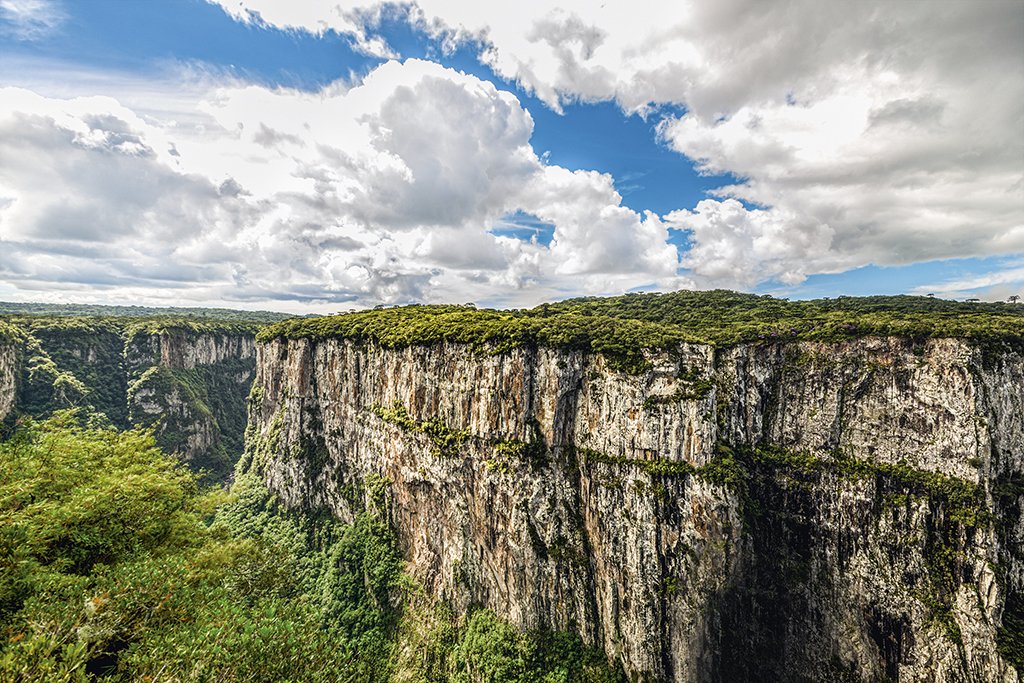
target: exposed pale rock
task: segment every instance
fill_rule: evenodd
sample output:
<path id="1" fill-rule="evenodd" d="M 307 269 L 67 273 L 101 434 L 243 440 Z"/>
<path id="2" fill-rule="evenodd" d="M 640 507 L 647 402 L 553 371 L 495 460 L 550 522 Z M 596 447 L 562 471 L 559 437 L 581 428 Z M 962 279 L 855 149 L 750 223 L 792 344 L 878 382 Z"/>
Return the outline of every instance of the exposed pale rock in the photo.
<path id="1" fill-rule="evenodd" d="M 17 344 L 13 341 L 0 342 L 0 420 L 5 419 L 15 407 L 18 371 L 18 357 Z"/>
<path id="2" fill-rule="evenodd" d="M 721 350 L 694 344 L 650 358 L 654 369 L 637 377 L 615 372 L 599 357 L 576 352 L 524 348 L 492 355 L 449 344 L 391 350 L 343 340 L 277 340 L 260 345 L 250 411 L 249 462 L 285 504 L 299 509 L 324 508 L 347 520 L 364 504 L 364 485 L 383 475 L 390 483 L 390 516 L 412 573 L 428 592 L 460 609 L 481 604 L 525 628 L 573 629 L 618 661 L 631 676 L 673 681 L 780 680 L 1018 681 L 1017 673 L 997 653 L 996 635 L 1009 594 L 1022 588 L 1020 494 L 1003 482 L 1021 482 L 1024 437 L 1024 360 L 1018 353 L 985 351 L 956 340 L 913 341 L 890 338 L 842 342 L 744 345 Z M 837 468 L 761 472 L 739 487 L 680 470 L 714 461 L 717 444 L 775 447 L 877 463 L 879 472 L 937 473 L 982 488 L 990 515 L 967 524 L 942 500 L 890 476 L 848 476 Z M 543 441 L 543 459 L 508 457 L 511 442 Z M 676 466 L 671 475 L 654 474 L 644 463 Z"/>

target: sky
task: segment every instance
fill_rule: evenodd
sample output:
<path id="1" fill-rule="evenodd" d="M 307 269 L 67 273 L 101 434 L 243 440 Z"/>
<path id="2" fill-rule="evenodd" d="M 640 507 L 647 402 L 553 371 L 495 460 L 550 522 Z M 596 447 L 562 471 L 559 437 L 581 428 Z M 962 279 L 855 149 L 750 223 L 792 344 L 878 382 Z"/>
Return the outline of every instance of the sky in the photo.
<path id="1" fill-rule="evenodd" d="M 0 0 L 0 300 L 216 306 L 320 313 L 384 304 L 450 302 L 515 308 L 573 296 L 720 287 L 790 298 L 903 293 L 998 300 L 1024 291 L 1024 1 L 762 0 L 490 3 L 447 0 L 383 3 L 366 0 Z"/>

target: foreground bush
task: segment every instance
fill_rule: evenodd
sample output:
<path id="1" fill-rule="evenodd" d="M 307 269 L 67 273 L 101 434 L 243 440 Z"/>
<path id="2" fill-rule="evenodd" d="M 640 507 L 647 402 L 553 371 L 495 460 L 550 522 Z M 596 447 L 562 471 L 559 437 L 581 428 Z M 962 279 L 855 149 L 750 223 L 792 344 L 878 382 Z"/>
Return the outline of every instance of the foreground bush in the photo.
<path id="1" fill-rule="evenodd" d="M 617 680 L 599 654 L 587 649 L 574 636 L 523 634 L 484 610 L 462 619 L 450 615 L 442 627 L 413 638 L 409 627 L 418 613 L 404 604 L 415 591 L 401 571 L 402 563 L 391 532 L 379 512 L 387 503 L 382 499 L 346 525 L 328 518 L 284 512 L 251 474 L 240 473 L 230 495 L 218 489 L 201 491 L 195 475 L 156 448 L 151 433 L 85 425 L 73 413 L 64 412 L 44 422 L 19 424 L 12 438 L 0 445 L 0 681 L 113 681 L 340 681 L 367 682 L 401 680 L 516 682 Z M 419 663 L 437 661 L 426 678 Z"/>

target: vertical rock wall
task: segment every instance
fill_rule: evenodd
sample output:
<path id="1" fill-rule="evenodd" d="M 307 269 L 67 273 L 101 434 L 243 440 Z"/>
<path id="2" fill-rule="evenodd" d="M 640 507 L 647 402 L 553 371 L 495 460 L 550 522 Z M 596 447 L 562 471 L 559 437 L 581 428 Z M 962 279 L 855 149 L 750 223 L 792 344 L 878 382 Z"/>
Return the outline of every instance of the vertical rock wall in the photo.
<path id="1" fill-rule="evenodd" d="M 246 402 L 255 368 L 254 333 L 233 331 L 198 331 L 185 327 L 170 327 L 158 333 L 138 332 L 123 338 L 122 324 L 100 319 L 77 319 L 69 323 L 57 318 L 40 320 L 0 342 L 0 416 L 23 413 L 38 417 L 59 409 L 77 407 L 104 414 L 116 427 L 153 426 L 161 447 L 216 479 L 228 478 L 241 451 L 246 419 Z"/>
<path id="2" fill-rule="evenodd" d="M 651 358 L 653 370 L 635 378 L 610 370 L 600 356 L 525 347 L 495 356 L 448 344 L 393 350 L 341 340 L 298 340 L 260 345 L 250 413 L 249 462 L 288 506 L 329 510 L 345 520 L 360 508 L 365 484 L 382 476 L 390 482 L 394 525 L 414 576 L 430 593 L 460 609 L 485 605 L 526 628 L 575 629 L 636 677 L 670 681 L 787 680 L 1017 681 L 1017 674 L 998 651 L 998 634 L 1020 585 L 1020 515 L 1007 526 L 996 512 L 1020 508 L 1020 491 L 1005 484 L 1020 481 L 1024 391 L 1020 355 L 984 353 L 956 340 L 867 339 L 832 345 L 806 343 L 714 349 L 694 344 Z M 746 461 L 742 477 L 729 477 L 724 447 L 777 447 L 802 458 Z M 979 491 L 975 509 L 953 494 Z"/>
<path id="3" fill-rule="evenodd" d="M 19 370 L 18 363 L 17 343 L 13 337 L 2 336 L 0 340 L 0 421 L 5 420 L 14 410 L 16 397 L 17 379 Z"/>
<path id="4" fill-rule="evenodd" d="M 254 340 L 252 334 L 196 332 L 173 330 L 159 334 L 135 334 L 125 343 L 124 354 L 128 382 L 126 398 L 131 424 L 154 426 L 158 443 L 168 452 L 182 459 L 196 469 L 206 470 L 214 479 L 225 479 L 231 475 L 234 463 L 242 451 L 246 417 L 246 401 L 254 374 L 255 360 Z"/>

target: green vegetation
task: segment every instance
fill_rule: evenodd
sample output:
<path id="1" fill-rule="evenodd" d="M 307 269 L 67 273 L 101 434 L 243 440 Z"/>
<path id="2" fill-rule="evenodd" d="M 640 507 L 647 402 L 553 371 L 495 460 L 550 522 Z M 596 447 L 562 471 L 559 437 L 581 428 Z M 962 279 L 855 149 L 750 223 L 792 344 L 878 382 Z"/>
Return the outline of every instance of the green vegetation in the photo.
<path id="1" fill-rule="evenodd" d="M 245 320 L 219 320 L 165 317 L 132 319 L 123 326 L 123 336 L 128 344 L 138 335 L 200 334 L 204 333 L 219 334 L 255 334 L 262 327 L 263 323 Z"/>
<path id="2" fill-rule="evenodd" d="M 29 415 L 42 416 L 54 410 L 75 406 L 88 406 L 91 410 L 104 415 L 115 425 L 123 428 L 128 426 L 125 397 L 126 385 L 120 326 L 103 319 L 61 318 L 18 318 L 11 321 L 23 331 L 23 347 L 30 364 L 52 364 L 52 376 L 23 386 L 22 406 Z M 72 401 L 50 390 L 58 375 L 64 375 L 67 380 L 78 384 L 78 400 Z"/>
<path id="3" fill-rule="evenodd" d="M 714 388 L 714 382 L 709 379 L 700 379 L 679 387 L 670 394 L 664 395 L 650 395 L 645 398 L 642 405 L 645 410 L 650 410 L 660 405 L 672 405 L 684 400 L 701 400 L 707 397 Z"/>
<path id="4" fill-rule="evenodd" d="M 625 456 L 608 454 L 600 451 L 588 448 L 576 448 L 576 453 L 585 463 L 590 464 L 596 463 L 613 465 L 634 467 L 653 476 L 684 476 L 696 473 L 697 469 L 687 461 L 660 459 L 632 459 Z"/>
<path id="5" fill-rule="evenodd" d="M 168 454 L 183 455 L 190 439 L 207 439 L 211 442 L 205 452 L 188 454 L 195 457 L 187 464 L 212 480 L 223 480 L 230 474 L 234 461 L 229 455 L 224 443 L 216 437 L 221 431 L 209 402 L 207 387 L 203 379 L 205 367 L 186 370 L 175 370 L 162 366 L 151 366 L 128 387 L 128 404 L 131 409 L 131 421 L 135 425 L 152 429 L 158 446 Z M 236 438 L 240 440 L 244 427 L 242 425 Z M 242 453 L 237 443 L 235 453 Z M 144 405 L 148 410 L 140 410 Z M 152 411 L 154 405 L 158 410 Z"/>
<path id="6" fill-rule="evenodd" d="M 79 681 L 107 675 L 111 680 L 340 680 L 357 672 L 368 673 L 362 680 L 375 680 L 376 658 L 390 656 L 389 634 L 395 621 L 386 599 L 400 578 L 400 559 L 381 521 L 371 513 L 360 514 L 352 525 L 289 516 L 251 479 L 238 484 L 233 497 L 199 491 L 194 475 L 163 455 L 146 432 L 83 428 L 70 414 L 58 414 L 48 422 L 27 425 L 0 448 L 0 526 L 4 530 L 0 552 L 0 590 L 2 594 L 0 680 Z"/>
<path id="7" fill-rule="evenodd" d="M 72 373 L 59 368 L 36 338 L 23 335 L 22 340 L 24 358 L 20 368 L 20 376 L 17 384 L 18 394 L 16 403 L 19 409 L 31 415 L 45 415 L 57 410 L 88 405 L 89 388 Z"/>
<path id="8" fill-rule="evenodd" d="M 494 446 L 494 457 L 485 461 L 485 465 L 488 470 L 509 474 L 515 471 L 519 465 L 524 464 L 534 471 L 538 471 L 548 463 L 548 450 L 546 444 L 538 435 L 532 441 L 524 441 L 516 439 L 498 441 Z"/>
<path id="9" fill-rule="evenodd" d="M 149 432 L 84 426 L 73 413 L 63 412 L 44 422 L 25 422 L 0 448 L 0 679 L 27 683 L 73 681 L 331 681 L 572 682 L 625 680 L 574 635 L 554 633 L 521 633 L 486 610 L 461 618 L 413 607 L 409 599 L 420 592 L 402 573 L 402 561 L 385 518 L 389 501 L 386 479 L 369 479 L 352 523 L 346 525 L 326 516 L 288 514 L 250 473 L 240 472 L 231 493 L 200 490 L 195 475 L 161 453 Z"/>
<path id="10" fill-rule="evenodd" d="M 802 301 L 791 301 L 724 290 L 707 291 L 680 291 L 662 294 L 629 294 L 617 297 L 572 299 L 534 309 L 534 313 L 590 315 L 661 323 L 703 337 L 717 345 L 766 340 L 807 340 L 827 342 L 866 336 L 899 336 L 920 339 L 944 337 L 966 338 L 979 342 L 1005 342 L 1019 346 L 1024 344 L 1024 306 L 1004 303 L 966 303 L 926 297 L 901 296 L 848 297 Z"/>
<path id="11" fill-rule="evenodd" d="M 293 316 L 284 313 L 265 311 L 246 311 L 220 308 L 119 306 L 84 304 L 59 304 L 0 302 L 0 315 L 23 315 L 57 317 L 72 316 L 92 318 L 159 318 L 164 317 L 198 319 L 209 319 L 219 321 L 248 321 L 264 323 L 276 322 Z"/>
<path id="12" fill-rule="evenodd" d="M 563 632 L 522 632 L 487 610 L 475 610 L 462 620 L 443 607 L 408 608 L 399 632 L 400 645 L 395 680 L 412 683 L 627 683 L 622 671 L 609 667 L 602 652 L 585 646 L 577 635 Z"/>
<path id="13" fill-rule="evenodd" d="M 0 331 L 8 330 L 17 350 L 19 373 L 14 410 L 7 423 L 19 416 L 44 417 L 63 408 L 82 408 L 122 429 L 133 425 L 156 426 L 159 445 L 169 452 L 189 452 L 190 464 L 216 479 L 225 480 L 241 451 L 246 418 L 245 398 L 254 367 L 254 359 L 230 358 L 188 369 L 165 368 L 166 359 L 161 357 L 161 338 L 167 349 L 186 347 L 197 334 L 253 337 L 260 323 L 242 320 L 187 319 L 164 317 L 135 318 L 21 315 L 7 318 Z M 133 400 L 140 391 L 148 392 L 145 409 Z M 152 412 L 153 405 L 164 408 L 158 415 Z"/>
<path id="14" fill-rule="evenodd" d="M 382 406 L 372 406 L 370 411 L 384 421 L 393 424 L 406 431 L 425 434 L 432 444 L 432 453 L 439 457 L 454 457 L 458 455 L 460 447 L 470 438 L 469 430 L 453 430 L 436 417 L 425 420 L 415 420 L 409 414 L 405 406 L 400 402 L 395 402 L 391 408 L 386 408 Z"/>
<path id="15" fill-rule="evenodd" d="M 604 354 L 613 369 L 635 374 L 650 368 L 643 354 L 644 349 L 667 348 L 698 337 L 656 323 L 572 314 L 543 317 L 520 311 L 479 310 L 460 306 L 409 306 L 314 319 L 293 319 L 264 328 L 256 337 L 260 342 L 277 338 L 348 338 L 360 342 L 371 341 L 390 348 L 446 342 L 467 344 L 482 352 L 499 353 L 523 346 L 543 346 Z"/>
<path id="16" fill-rule="evenodd" d="M 643 351 L 674 348 L 686 340 L 727 346 L 742 342 L 808 340 L 828 342 L 867 336 L 899 336 L 918 340 L 943 337 L 966 338 L 982 345 L 1003 344 L 1024 347 L 1024 305 L 965 303 L 910 296 L 825 299 L 796 302 L 721 290 L 700 292 L 684 291 L 662 294 L 631 294 L 619 297 L 573 299 L 528 310 L 501 311 L 462 306 L 414 305 L 319 318 L 287 320 L 264 328 L 258 335 L 259 340 L 309 338 L 345 338 L 394 348 L 450 342 L 470 345 L 481 352 L 499 353 L 523 346 L 542 346 L 603 354 L 612 368 L 636 375 L 650 368 Z"/>
<path id="17" fill-rule="evenodd" d="M 1024 598 L 1018 593 L 1010 591 L 1007 596 L 1005 608 L 1002 617 L 1002 622 L 997 635 L 997 645 L 1000 655 L 1009 662 L 1015 668 L 1019 675 L 1024 673 Z"/>

